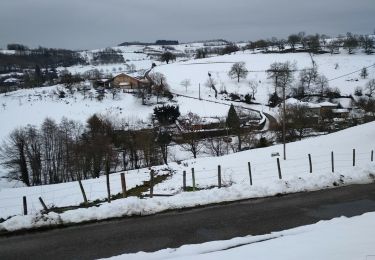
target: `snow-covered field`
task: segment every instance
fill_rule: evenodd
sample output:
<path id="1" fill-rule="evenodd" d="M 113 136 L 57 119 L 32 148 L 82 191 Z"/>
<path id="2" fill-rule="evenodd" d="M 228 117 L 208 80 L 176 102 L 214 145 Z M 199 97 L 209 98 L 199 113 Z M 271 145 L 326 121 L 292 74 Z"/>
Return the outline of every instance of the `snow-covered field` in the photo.
<path id="1" fill-rule="evenodd" d="M 143 126 L 147 126 L 151 118 L 155 106 L 157 106 L 156 100 L 152 100 L 154 104 L 145 106 L 141 104 L 141 100 L 133 95 L 125 93 L 119 93 L 114 100 L 111 94 L 107 93 L 105 98 L 101 101 L 96 100 L 94 93 L 91 99 L 88 92 L 85 98 L 82 93 L 77 92 L 72 95 L 67 94 L 66 98 L 58 98 L 59 89 L 65 89 L 61 86 L 55 86 L 16 91 L 5 94 L 0 94 L 0 121 L 5 123 L 0 126 L 0 142 L 6 139 L 10 132 L 19 127 L 30 125 L 40 126 L 44 120 L 48 117 L 60 122 L 63 117 L 78 121 L 84 124 L 91 115 L 96 114 L 101 114 L 119 121 L 120 124 L 128 124 L 135 127 Z M 180 108 L 180 112 L 184 115 L 190 112 L 198 114 L 202 117 L 225 117 L 229 109 L 228 105 L 209 102 L 178 96 L 172 104 L 178 104 Z M 9 184 L 0 178 L 0 189 L 3 187 L 11 187 L 15 183 Z M 6 175 L 6 170 L 0 166 L 0 177 Z"/>
<path id="2" fill-rule="evenodd" d="M 173 172 L 173 176 L 162 183 L 155 186 L 154 190 L 155 194 L 169 194 L 175 196 L 167 197 L 158 197 L 146 199 L 132 198 L 121 199 L 95 207 L 67 211 L 61 214 L 50 213 L 42 217 L 37 213 L 41 208 L 36 199 L 40 196 L 49 204 L 60 206 L 72 203 L 79 204 L 82 200 L 77 183 L 59 184 L 51 186 L 8 189 L 0 190 L 0 197 L 1 217 L 6 217 L 18 213 L 19 215 L 0 224 L 0 229 L 11 230 L 64 223 L 75 223 L 83 221 L 98 220 L 114 217 L 154 214 L 166 210 L 251 198 L 273 196 L 279 193 L 289 193 L 316 190 L 343 185 L 369 183 L 373 182 L 375 178 L 375 163 L 370 161 L 371 152 L 374 148 L 375 132 L 375 121 L 332 134 L 288 144 L 287 149 L 287 161 L 281 161 L 282 181 L 278 176 L 276 160 L 270 153 L 282 153 L 282 145 L 247 151 L 221 157 L 209 157 L 185 161 L 180 164 L 174 163 L 169 164 L 169 169 Z M 105 178 L 84 181 L 84 186 L 87 192 L 91 191 L 89 196 L 90 200 L 105 198 Z M 196 188 L 203 189 L 195 192 L 182 192 L 183 171 L 188 171 L 187 185 L 191 186 L 192 180 L 190 172 L 191 167 L 195 169 Z M 136 171 L 132 171 L 127 174 L 127 178 L 134 180 L 133 185 L 140 183 L 148 177 L 148 170 L 141 170 L 141 174 Z M 23 195 L 28 195 L 33 209 L 31 214 L 27 216 L 20 216 L 22 209 L 21 204 Z M 222 167 L 222 180 L 225 187 L 220 189 L 212 186 L 217 186 L 217 167 L 220 163 Z M 115 193 L 120 192 L 120 182 L 117 174 L 110 178 Z M 335 151 L 335 173 L 331 173 L 331 151 Z M 253 186 L 249 186 L 249 176 L 247 162 L 251 162 Z M 309 174 L 308 153 L 312 154 L 313 168 L 313 173 Z M 352 148 L 356 148 L 356 167 L 352 166 Z M 58 193 L 60 189 L 67 189 L 65 193 Z M 165 168 L 167 166 L 159 166 L 156 170 Z"/>
<path id="3" fill-rule="evenodd" d="M 313 260 L 317 259 L 342 260 L 368 260 L 375 259 L 375 238 L 374 234 L 375 222 L 375 213 L 371 212 L 358 216 L 350 218 L 341 217 L 326 221 L 321 221 L 315 224 L 309 225 L 274 233 L 263 235 L 234 238 L 230 240 L 209 242 L 195 245 L 185 245 L 176 249 L 166 249 L 151 253 L 140 252 L 133 254 L 126 254 L 110 258 L 111 260 L 132 259 L 152 260 L 163 259 L 185 259 L 204 260 L 248 259 L 267 260 L 272 259 L 287 260 L 300 259 Z"/>
<path id="4" fill-rule="evenodd" d="M 312 66 L 311 58 L 308 53 L 268 54 L 256 53 L 256 54 L 246 51 L 233 54 L 198 60 L 192 60 L 185 62 L 181 62 L 158 66 L 154 70 L 165 74 L 172 89 L 176 93 L 184 94 L 198 97 L 199 93 L 199 83 L 201 86 L 201 94 L 203 97 L 214 96 L 213 91 L 206 87 L 205 84 L 208 78 L 209 72 L 216 83 L 217 91 L 226 90 L 229 92 L 241 94 L 252 93 L 249 84 L 249 79 L 259 83 L 256 101 L 263 104 L 267 104 L 269 95 L 275 90 L 271 80 L 267 79 L 267 73 L 265 72 L 273 62 L 284 62 L 288 61 L 295 63 L 297 71 Z M 358 53 L 354 55 L 345 54 L 342 50 L 342 54 L 332 55 L 328 54 L 316 55 L 313 57 L 318 67 L 318 72 L 331 80 L 328 85 L 332 88 L 339 88 L 342 94 L 347 95 L 353 94 L 356 87 L 364 87 L 368 80 L 359 78 L 359 72 L 341 78 L 336 80 L 332 79 L 375 64 L 375 59 L 373 55 L 369 55 Z M 236 62 L 245 62 L 247 69 L 250 71 L 246 80 L 242 78 L 238 84 L 236 79 L 229 79 L 228 73 L 232 65 Z M 190 79 L 191 83 L 186 92 L 185 86 L 181 86 L 181 82 L 186 79 Z M 375 78 L 375 67 L 368 68 L 369 78 Z M 298 71 L 294 74 L 296 81 L 298 78 Z M 335 69 L 337 63 L 339 68 Z"/>

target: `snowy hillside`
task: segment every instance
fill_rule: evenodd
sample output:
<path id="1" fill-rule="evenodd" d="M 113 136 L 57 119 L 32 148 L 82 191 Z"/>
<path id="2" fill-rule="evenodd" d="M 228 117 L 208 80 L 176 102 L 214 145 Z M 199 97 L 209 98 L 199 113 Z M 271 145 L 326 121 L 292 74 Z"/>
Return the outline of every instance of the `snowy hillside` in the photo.
<path id="1" fill-rule="evenodd" d="M 251 92 L 248 81 L 253 80 L 259 83 L 258 92 L 256 95 L 256 102 L 267 104 L 269 95 L 274 92 L 274 88 L 265 71 L 270 68 L 270 65 L 275 62 L 284 62 L 288 61 L 295 63 L 297 71 L 312 66 L 311 59 L 308 53 L 268 54 L 256 53 L 256 54 L 246 51 L 233 54 L 204 59 L 195 60 L 184 62 L 179 62 L 167 65 L 160 65 L 155 70 L 165 74 L 173 91 L 177 93 L 198 97 L 199 83 L 201 86 L 201 95 L 204 97 L 213 96 L 213 92 L 205 86 L 209 72 L 215 81 L 218 91 L 225 91 L 241 94 L 246 94 Z M 352 95 L 356 87 L 364 87 L 368 80 L 360 78 L 359 72 L 334 80 L 336 77 L 360 70 L 364 67 L 374 65 L 375 61 L 374 56 L 359 53 L 354 55 L 343 54 L 332 55 L 328 54 L 314 55 L 314 60 L 318 67 L 318 73 L 325 75 L 330 81 L 328 86 L 339 89 L 343 95 Z M 245 62 L 246 68 L 250 71 L 246 80 L 242 79 L 239 84 L 235 79 L 230 79 L 228 75 L 232 65 L 237 62 Z M 189 79 L 192 85 L 186 90 L 180 83 L 185 79 Z M 375 77 L 375 66 L 369 69 L 369 78 Z M 294 76 L 298 79 L 298 71 Z M 335 67 L 338 63 L 338 68 Z"/>
<path id="2" fill-rule="evenodd" d="M 374 181 L 375 165 L 371 160 L 371 150 L 374 150 L 375 128 L 375 123 L 373 122 L 332 134 L 293 143 L 287 144 L 287 161 L 281 161 L 282 179 L 279 178 L 275 156 L 271 157 L 272 153 L 282 153 L 282 145 L 247 151 L 220 157 L 209 157 L 185 161 L 180 164 L 171 163 L 167 166 L 153 167 L 156 171 L 163 171 L 167 170 L 173 174 L 167 180 L 153 187 L 155 194 L 168 194 L 174 196 L 143 199 L 133 197 L 113 201 L 111 204 L 103 203 L 100 207 L 72 210 L 60 214 L 49 213 L 44 220 L 38 220 L 37 213 L 42 208 L 38 200 L 39 195 L 43 198 L 49 206 L 53 205 L 58 206 L 77 205 L 83 200 L 77 182 L 37 187 L 6 189 L 0 191 L 0 198 L 1 217 L 5 218 L 15 214 L 20 215 L 0 224 L 0 229 L 14 230 L 20 228 L 28 228 L 34 225 L 45 225 L 63 223 L 73 223 L 90 220 L 96 220 L 129 215 L 139 215 L 152 214 L 169 209 L 181 208 L 242 199 L 276 195 L 282 193 L 301 192 L 351 184 L 369 183 Z M 106 198 L 105 185 L 105 177 L 99 179 L 83 181 L 83 185 L 89 195 L 89 200 L 102 199 Z M 141 183 L 148 178 L 149 169 L 130 171 L 126 174 L 126 178 L 130 180 L 130 187 Z M 183 192 L 182 188 L 183 180 L 183 171 L 187 172 L 187 186 L 192 187 L 191 167 L 195 169 L 195 180 L 197 192 Z M 21 203 L 23 195 L 27 195 L 31 205 L 31 215 L 25 216 L 20 216 L 22 209 Z M 115 174 L 111 178 L 112 193 L 115 194 L 121 191 L 119 175 Z M 222 182 L 223 188 L 217 189 L 218 181 L 217 168 L 220 164 L 222 168 Z M 251 162 L 253 186 L 249 184 L 248 162 Z M 331 171 L 331 150 L 334 154 L 335 172 Z M 356 149 L 355 168 L 352 164 L 352 148 Z M 312 173 L 309 173 L 308 153 L 312 158 Z"/>

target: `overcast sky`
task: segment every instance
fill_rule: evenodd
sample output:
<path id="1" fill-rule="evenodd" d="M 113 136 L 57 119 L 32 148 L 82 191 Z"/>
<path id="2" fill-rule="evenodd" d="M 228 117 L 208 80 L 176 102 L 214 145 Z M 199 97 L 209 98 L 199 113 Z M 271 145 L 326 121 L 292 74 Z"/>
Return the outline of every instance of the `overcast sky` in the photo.
<path id="1" fill-rule="evenodd" d="M 89 49 L 116 45 L 125 41 L 154 41 L 158 39 L 171 39 L 183 42 L 198 40 L 222 38 L 235 41 L 244 40 L 255 40 L 260 38 L 283 37 L 295 32 L 304 31 L 308 33 L 324 33 L 332 36 L 350 31 L 356 33 L 372 33 L 375 28 L 375 0 L 191 0 L 187 1 L 179 0 L 0 0 L 0 46 L 5 47 L 7 43 L 21 43 L 34 47 L 39 46 L 78 49 Z"/>

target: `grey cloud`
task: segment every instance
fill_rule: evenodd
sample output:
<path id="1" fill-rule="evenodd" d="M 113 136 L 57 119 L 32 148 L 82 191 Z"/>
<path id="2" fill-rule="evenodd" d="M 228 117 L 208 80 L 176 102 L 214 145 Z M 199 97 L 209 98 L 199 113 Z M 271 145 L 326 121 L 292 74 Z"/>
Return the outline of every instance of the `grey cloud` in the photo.
<path id="1" fill-rule="evenodd" d="M 32 46 L 39 46 L 74 48 L 92 48 L 109 46 L 117 44 L 123 41 L 153 41 L 157 39 L 176 39 L 180 41 L 189 41 L 216 38 L 225 38 L 231 40 L 249 40 L 272 36 L 283 37 L 293 32 L 304 31 L 311 33 L 315 32 L 335 35 L 349 31 L 357 33 L 371 33 L 375 28 L 374 18 L 375 6 L 372 0 L 316 0 L 312 1 L 296 0 L 193 0 L 187 1 L 173 0 L 26 0 L 0 0 L 0 46 L 4 46 L 8 43 L 15 42 L 23 43 Z"/>

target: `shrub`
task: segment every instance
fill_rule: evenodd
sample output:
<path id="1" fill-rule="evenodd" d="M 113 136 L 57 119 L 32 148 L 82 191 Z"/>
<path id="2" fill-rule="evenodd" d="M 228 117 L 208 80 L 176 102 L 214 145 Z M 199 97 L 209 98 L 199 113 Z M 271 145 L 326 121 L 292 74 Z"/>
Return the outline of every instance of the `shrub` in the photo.
<path id="1" fill-rule="evenodd" d="M 241 99 L 239 95 L 234 93 L 230 93 L 229 96 L 230 97 L 232 101 L 239 100 Z"/>
<path id="2" fill-rule="evenodd" d="M 245 103 L 250 104 L 252 103 L 252 96 L 250 94 L 246 94 L 245 97 Z"/>

